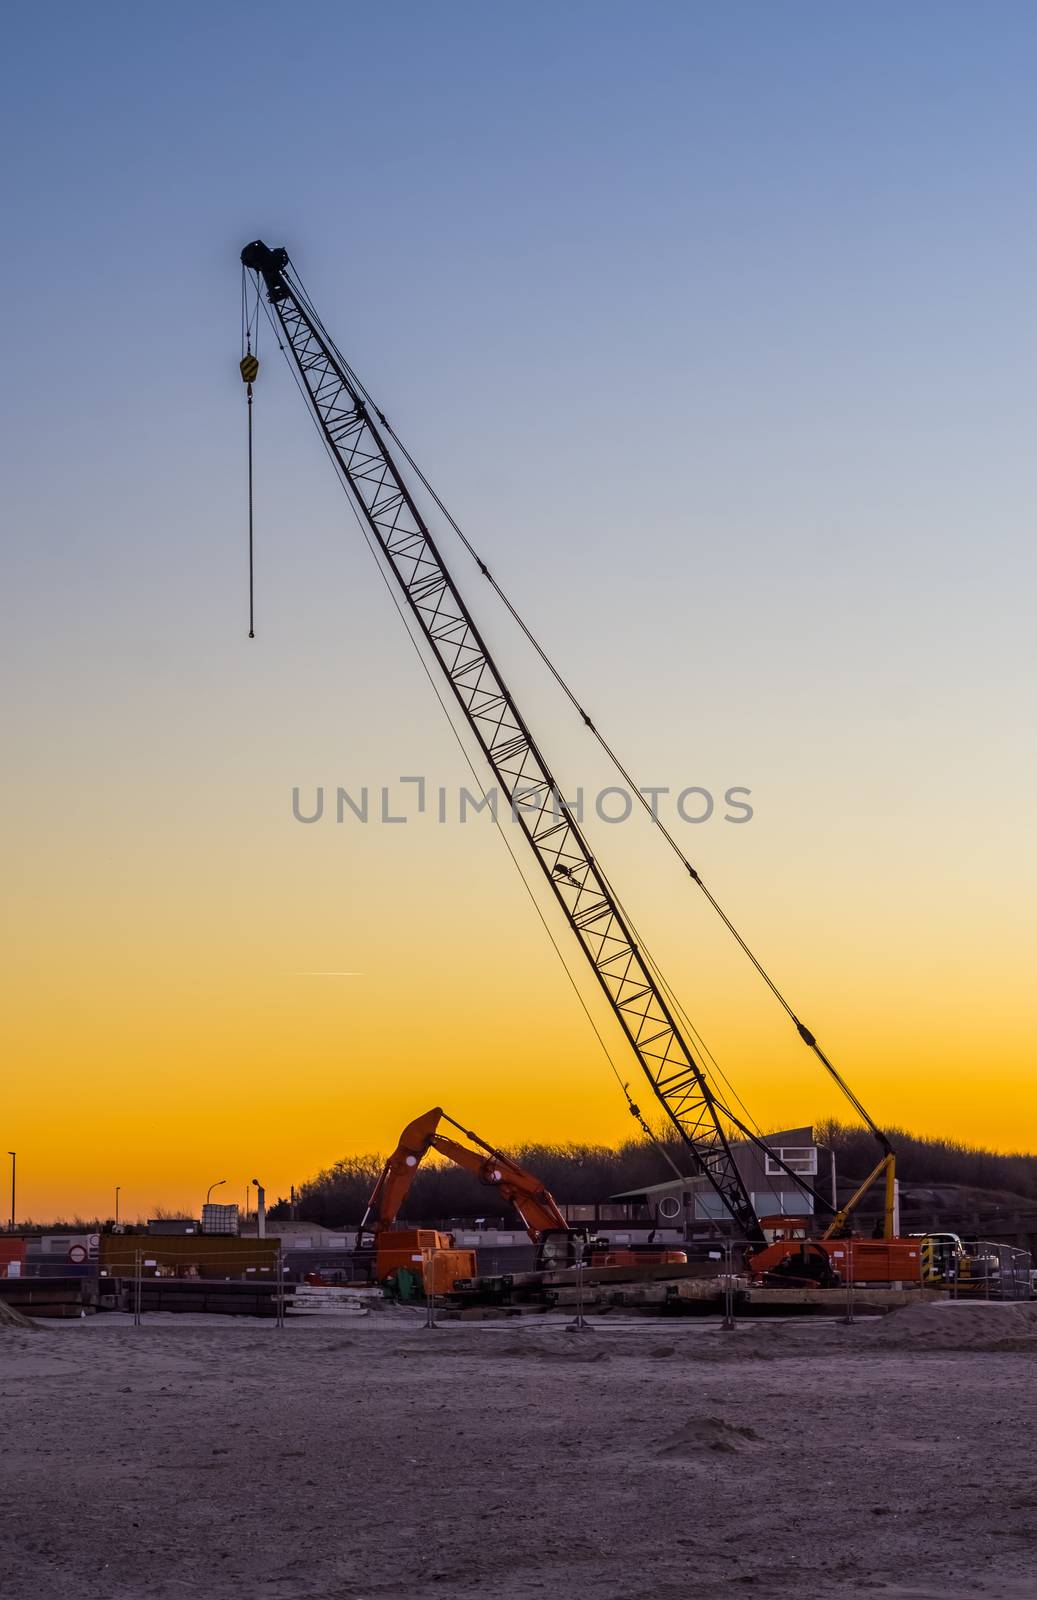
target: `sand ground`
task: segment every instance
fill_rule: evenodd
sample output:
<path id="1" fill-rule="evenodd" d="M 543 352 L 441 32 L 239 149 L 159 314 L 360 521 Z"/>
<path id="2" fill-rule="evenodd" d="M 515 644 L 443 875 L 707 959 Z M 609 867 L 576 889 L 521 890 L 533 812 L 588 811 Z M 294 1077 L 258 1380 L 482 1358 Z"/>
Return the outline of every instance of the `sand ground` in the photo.
<path id="1" fill-rule="evenodd" d="M 316 1318 L 285 1327 L 228 1319 L 103 1317 L 31 1332 L 0 1327 L 0 1591 L 11 1600 L 359 1600 L 427 1593 L 450 1600 L 555 1596 L 595 1600 L 674 1600 L 716 1595 L 947 1600 L 976 1596 L 1031 1600 L 1037 1595 L 1037 1483 L 1035 1477 L 1037 1306 L 918 1308 L 869 1323 L 753 1324 L 730 1334 L 697 1322 L 598 1323 L 585 1335 L 540 1320 L 424 1329 L 416 1314 Z"/>

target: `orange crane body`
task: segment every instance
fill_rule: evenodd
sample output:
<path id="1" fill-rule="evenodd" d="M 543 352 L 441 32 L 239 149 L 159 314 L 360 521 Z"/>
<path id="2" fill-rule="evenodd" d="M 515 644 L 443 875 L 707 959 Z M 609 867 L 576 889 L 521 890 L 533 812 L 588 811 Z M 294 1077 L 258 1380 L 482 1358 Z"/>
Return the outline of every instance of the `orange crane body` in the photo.
<path id="1" fill-rule="evenodd" d="M 802 1286 L 817 1283 L 845 1282 L 849 1277 L 853 1282 L 872 1284 L 904 1282 L 917 1287 L 922 1266 L 921 1239 L 912 1237 L 868 1238 L 851 1235 L 818 1238 L 807 1233 L 813 1218 L 803 1218 L 799 1226 L 790 1226 L 790 1219 L 784 1217 L 780 1222 L 773 1242 L 747 1255 L 747 1268 L 755 1283 L 776 1285 L 784 1281 Z"/>

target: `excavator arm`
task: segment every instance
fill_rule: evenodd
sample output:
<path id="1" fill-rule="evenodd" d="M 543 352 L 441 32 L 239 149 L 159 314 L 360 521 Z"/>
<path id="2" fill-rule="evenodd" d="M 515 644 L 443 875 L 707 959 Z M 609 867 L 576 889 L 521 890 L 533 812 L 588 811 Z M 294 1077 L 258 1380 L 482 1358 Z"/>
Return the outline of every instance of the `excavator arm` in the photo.
<path id="1" fill-rule="evenodd" d="M 453 1140 L 438 1134 L 431 1141 L 435 1149 L 459 1166 L 473 1173 L 483 1182 L 494 1187 L 516 1210 L 531 1240 L 536 1244 L 546 1231 L 568 1231 L 568 1224 L 551 1194 L 536 1177 L 487 1145 L 473 1133 L 465 1130 L 466 1137 L 477 1143 L 486 1154 L 471 1150 Z"/>
<path id="2" fill-rule="evenodd" d="M 569 1232 L 567 1221 L 552 1196 L 539 1179 L 445 1114 L 441 1107 L 434 1107 L 408 1124 L 402 1132 L 393 1154 L 389 1157 L 371 1195 L 356 1237 L 357 1250 L 372 1248 L 379 1234 L 393 1227 L 424 1157 L 431 1148 L 498 1191 L 516 1209 L 531 1240 L 536 1244 L 545 1232 Z M 479 1148 L 473 1150 L 438 1132 L 439 1123 L 445 1120 Z"/>
<path id="3" fill-rule="evenodd" d="M 370 1197 L 356 1236 L 356 1249 L 371 1249 L 378 1233 L 392 1227 L 411 1187 L 419 1165 L 431 1145 L 444 1113 L 440 1107 L 434 1107 L 407 1125 L 401 1134 L 396 1149 L 386 1162 Z"/>

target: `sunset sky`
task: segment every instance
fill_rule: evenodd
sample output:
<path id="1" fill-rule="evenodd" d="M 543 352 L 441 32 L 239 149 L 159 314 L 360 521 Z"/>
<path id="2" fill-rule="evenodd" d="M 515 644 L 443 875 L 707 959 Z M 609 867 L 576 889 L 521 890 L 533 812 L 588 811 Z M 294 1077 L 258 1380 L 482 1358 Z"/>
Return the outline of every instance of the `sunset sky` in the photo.
<path id="1" fill-rule="evenodd" d="M 683 847 L 879 1121 L 1034 1151 L 1034 517 L 1037 17 L 1031 5 L 605 4 L 304 4 L 291 28 L 273 4 L 16 8 L 5 21 L 6 274 L 4 618 L 6 894 L 0 1171 L 17 1148 L 21 1216 L 110 1214 L 118 1183 L 125 1215 L 200 1202 L 216 1178 L 234 1200 L 257 1175 L 272 1197 L 339 1157 L 385 1148 L 408 1118 L 437 1102 L 493 1141 L 618 1139 L 632 1132 L 624 1101 L 499 837 L 485 819 L 297 823 L 291 790 L 389 788 L 416 773 L 455 796 L 470 775 L 267 331 L 256 390 L 257 638 L 247 636 L 245 405 L 239 373 L 240 247 L 255 236 L 286 246 L 336 339 L 601 727 L 643 785 L 751 789 L 752 822 L 672 823 Z M 793 1125 L 847 1109 L 666 849 L 645 825 L 591 822 L 590 839 L 723 1069 L 762 1125 Z M 599 755 L 450 535 L 442 546 L 566 790 L 612 782 Z M 650 1102 L 567 932 L 537 892 L 639 1103 Z"/>

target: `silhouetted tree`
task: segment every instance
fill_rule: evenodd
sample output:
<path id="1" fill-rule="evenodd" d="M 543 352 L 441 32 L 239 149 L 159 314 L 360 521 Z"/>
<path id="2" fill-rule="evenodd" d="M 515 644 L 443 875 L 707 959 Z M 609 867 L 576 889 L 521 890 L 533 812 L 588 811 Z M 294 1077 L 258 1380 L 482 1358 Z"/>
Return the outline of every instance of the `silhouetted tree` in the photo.
<path id="1" fill-rule="evenodd" d="M 558 1200 L 572 1204 L 602 1202 L 617 1193 L 666 1181 L 674 1175 L 657 1145 L 642 1138 L 618 1146 L 534 1143 L 510 1148 L 508 1154 L 540 1178 Z M 900 1179 L 907 1184 L 957 1186 L 999 1191 L 1037 1201 L 1037 1156 L 1000 1154 L 952 1140 L 924 1139 L 894 1128 L 889 1134 L 897 1150 Z M 494 1190 L 462 1170 L 429 1157 L 415 1178 L 402 1219 L 417 1224 L 462 1217 L 513 1218 L 513 1213 Z M 372 1154 L 346 1158 L 304 1183 L 297 1192 L 296 1216 L 336 1229 L 358 1223 L 385 1159 Z M 829 1120 L 816 1124 L 816 1142 L 835 1149 L 838 1172 L 846 1180 L 863 1178 L 876 1162 L 877 1150 L 873 1136 L 865 1129 Z M 691 1173 L 690 1154 L 677 1137 L 660 1141 L 680 1170 Z M 275 1219 L 289 1216 L 289 1204 L 281 1199 L 269 1214 Z"/>

